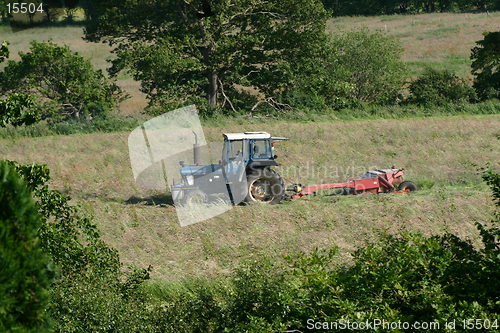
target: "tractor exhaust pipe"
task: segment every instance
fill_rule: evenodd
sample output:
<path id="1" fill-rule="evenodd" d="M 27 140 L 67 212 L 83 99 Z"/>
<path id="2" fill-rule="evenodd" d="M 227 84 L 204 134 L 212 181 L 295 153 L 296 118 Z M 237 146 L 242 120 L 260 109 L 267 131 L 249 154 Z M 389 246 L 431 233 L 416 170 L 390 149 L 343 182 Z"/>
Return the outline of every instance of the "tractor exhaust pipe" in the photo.
<path id="1" fill-rule="evenodd" d="M 195 136 L 195 142 L 193 145 L 194 164 L 198 166 L 201 162 L 201 148 L 197 140 L 198 136 L 194 131 L 192 131 Z"/>

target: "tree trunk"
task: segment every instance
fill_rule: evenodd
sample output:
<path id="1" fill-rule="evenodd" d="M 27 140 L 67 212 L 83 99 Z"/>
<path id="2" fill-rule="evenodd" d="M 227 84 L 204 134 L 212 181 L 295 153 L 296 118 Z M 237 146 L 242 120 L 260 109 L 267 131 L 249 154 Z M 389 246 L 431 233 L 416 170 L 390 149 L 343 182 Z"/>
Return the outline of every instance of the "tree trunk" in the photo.
<path id="1" fill-rule="evenodd" d="M 430 10 L 430 4 L 427 0 L 427 2 L 425 2 L 425 5 L 424 3 L 426 10 L 427 14 L 428 13 L 432 12 Z"/>
<path id="2" fill-rule="evenodd" d="M 217 73 L 207 70 L 207 76 L 209 83 L 207 87 L 207 101 L 210 106 L 216 106 L 217 104 L 217 90 L 218 92 L 217 77 L 218 79 Z"/>

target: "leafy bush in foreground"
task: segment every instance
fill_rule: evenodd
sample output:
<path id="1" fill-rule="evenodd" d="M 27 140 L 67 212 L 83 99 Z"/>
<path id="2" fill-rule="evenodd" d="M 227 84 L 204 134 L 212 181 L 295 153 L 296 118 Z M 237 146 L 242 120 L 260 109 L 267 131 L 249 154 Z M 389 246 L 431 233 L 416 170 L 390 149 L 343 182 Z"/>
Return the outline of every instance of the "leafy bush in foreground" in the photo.
<path id="1" fill-rule="evenodd" d="M 137 292 L 137 287 L 145 280 L 149 278 L 149 270 L 135 269 L 128 274 L 127 279 L 123 282 L 117 282 L 104 275 L 97 272 L 89 271 L 79 274 L 66 275 L 55 284 L 51 291 L 51 301 L 48 310 L 54 320 L 54 331 L 67 333 L 80 332 L 158 332 L 156 323 L 150 315 L 145 301 Z"/>
<path id="2" fill-rule="evenodd" d="M 131 332 L 139 332 L 150 331 L 142 302 L 136 295 L 137 290 L 143 282 L 149 278 L 150 269 L 132 268 L 125 276 L 121 270 L 121 265 L 117 251 L 109 246 L 102 240 L 95 224 L 89 218 L 80 216 L 77 207 L 69 204 L 70 197 L 48 187 L 47 183 L 50 179 L 49 169 L 44 165 L 20 165 L 14 162 L 0 162 L 0 172 L 3 165 L 10 165 L 11 174 L 19 173 L 27 185 L 24 195 L 31 201 L 30 194 L 35 198 L 37 202 L 11 202 L 9 188 L 5 190 L 0 177 L 0 206 L 3 202 L 8 206 L 0 209 L 0 213 L 9 214 L 9 209 L 20 216 L 35 214 L 37 224 L 25 229 L 40 239 L 35 245 L 38 252 L 30 253 L 31 258 L 36 260 L 40 271 L 46 270 L 50 272 L 49 267 L 45 268 L 43 251 L 54 261 L 59 274 L 56 281 L 51 280 L 47 283 L 34 272 L 30 272 L 28 280 L 38 283 L 41 287 L 50 288 L 50 302 L 46 294 L 24 292 L 27 300 L 32 296 L 44 302 L 32 306 L 39 317 L 38 322 L 43 323 L 49 316 L 53 318 L 54 330 L 61 332 L 114 332 L 118 331 Z M 25 299 L 16 293 L 11 296 L 17 299 L 17 303 L 7 298 L 7 302 L 0 304 L 0 320 L 5 312 L 15 319 L 14 313 L 30 324 L 31 309 L 17 306 L 16 311 L 11 311 L 12 305 L 21 304 Z M 12 239 L 2 240 L 4 226 L 16 226 L 15 219 L 4 219 L 0 214 L 0 245 L 7 244 L 12 248 L 24 249 L 17 243 L 12 245 Z M 8 267 L 16 272 L 3 272 L 4 264 L 0 261 L 1 277 L 6 277 L 9 282 L 21 269 L 12 264 Z M 0 246 L 1 254 L 12 255 Z M 0 284 L 12 289 L 12 282 Z"/>
<path id="3" fill-rule="evenodd" d="M 42 222 L 30 193 L 13 168 L 4 162 L 0 162 L 0 332 L 47 332 L 50 325 L 50 318 L 45 309 L 49 300 L 48 290 L 55 276 L 55 271 L 49 257 L 42 251 L 37 235 L 37 230 Z"/>
<path id="4" fill-rule="evenodd" d="M 33 197 L 37 199 L 36 207 L 42 218 L 42 222 L 38 230 L 38 235 L 42 249 L 47 253 L 57 265 L 61 275 L 84 271 L 91 268 L 96 274 L 118 274 L 121 266 L 117 251 L 103 242 L 95 224 L 88 218 L 79 215 L 77 207 L 69 204 L 70 197 L 48 187 L 47 183 L 50 179 L 50 172 L 46 165 L 20 165 L 16 162 L 8 161 L 25 181 L 32 192 Z"/>

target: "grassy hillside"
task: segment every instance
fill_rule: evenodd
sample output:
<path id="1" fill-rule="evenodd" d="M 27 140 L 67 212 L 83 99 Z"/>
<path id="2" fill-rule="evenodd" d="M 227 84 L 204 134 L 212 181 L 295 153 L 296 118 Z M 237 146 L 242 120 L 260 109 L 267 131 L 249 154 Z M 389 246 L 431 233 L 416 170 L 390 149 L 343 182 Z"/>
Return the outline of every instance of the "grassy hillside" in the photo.
<path id="1" fill-rule="evenodd" d="M 223 132 L 238 132 L 246 130 L 265 130 L 277 135 L 290 137 L 290 141 L 277 143 L 276 151 L 284 167 L 276 169 L 285 179 L 287 184 L 299 182 L 305 184 L 342 181 L 348 177 L 364 173 L 365 169 L 389 167 L 393 164 L 407 169 L 407 179 L 415 181 L 423 190 L 410 195 L 369 195 L 354 197 L 324 196 L 287 202 L 278 206 L 253 205 L 236 207 L 222 215 L 192 226 L 180 228 L 170 199 L 166 193 L 142 190 L 135 186 L 128 158 L 127 133 L 97 134 L 0 140 L 0 156 L 26 163 L 47 163 L 53 173 L 53 184 L 73 197 L 89 215 L 93 215 L 109 244 L 119 249 L 123 262 L 146 266 L 151 263 L 155 269 L 153 276 L 170 278 L 222 272 L 231 269 L 240 259 L 258 255 L 267 255 L 278 261 L 282 253 L 293 253 L 328 244 L 337 244 L 345 253 L 384 232 L 392 233 L 401 230 L 419 230 L 428 235 L 450 231 L 462 236 L 476 237 L 473 221 L 487 222 L 490 218 L 491 199 L 487 188 L 482 183 L 474 165 L 483 166 L 488 162 L 500 162 L 500 142 L 495 137 L 500 134 L 500 116 L 479 116 L 441 117 L 399 120 L 343 121 L 324 123 L 287 123 L 275 121 L 264 124 L 232 125 L 204 128 L 209 141 L 219 141 Z"/>
<path id="2" fill-rule="evenodd" d="M 431 66 L 442 69 L 447 69 L 461 77 L 471 78 L 470 69 L 470 51 L 472 47 L 476 46 L 475 42 L 483 38 L 482 34 L 486 31 L 500 31 L 500 11 L 492 13 L 441 13 L 414 15 L 398 15 L 367 17 L 342 17 L 334 19 L 329 22 L 328 30 L 333 32 L 362 27 L 367 27 L 371 30 L 383 31 L 399 39 L 404 47 L 403 59 L 408 65 L 413 76 L 417 76 L 425 66 Z"/>

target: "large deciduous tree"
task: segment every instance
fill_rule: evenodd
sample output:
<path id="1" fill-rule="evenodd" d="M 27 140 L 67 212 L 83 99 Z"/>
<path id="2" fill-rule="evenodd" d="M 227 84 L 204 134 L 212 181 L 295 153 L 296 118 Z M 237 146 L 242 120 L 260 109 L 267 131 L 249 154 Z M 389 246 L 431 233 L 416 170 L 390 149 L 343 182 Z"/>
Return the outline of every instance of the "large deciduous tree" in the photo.
<path id="1" fill-rule="evenodd" d="M 471 58 L 473 61 L 471 65 L 472 73 L 475 77 L 473 87 L 476 89 L 478 97 L 484 100 L 491 98 L 500 98 L 500 31 L 498 32 L 490 32 L 484 33 L 484 39 L 476 42 L 478 46 L 473 48 Z"/>
<path id="2" fill-rule="evenodd" d="M 327 39 L 325 32 L 327 14 L 320 0 L 291 0 L 287 1 L 271 0 L 216 0 L 209 2 L 205 0 L 105 0 L 94 4 L 102 15 L 96 23 L 85 29 L 85 40 L 95 42 L 103 41 L 115 46 L 116 59 L 112 63 L 110 73 L 115 74 L 124 69 L 130 70 L 136 79 L 142 82 L 142 91 L 147 93 L 151 107 L 193 101 L 205 95 L 208 105 L 214 106 L 223 101 L 229 101 L 229 97 L 242 87 L 255 87 L 265 96 L 269 96 L 291 85 L 293 69 L 310 60 Z"/>

